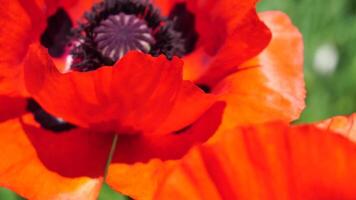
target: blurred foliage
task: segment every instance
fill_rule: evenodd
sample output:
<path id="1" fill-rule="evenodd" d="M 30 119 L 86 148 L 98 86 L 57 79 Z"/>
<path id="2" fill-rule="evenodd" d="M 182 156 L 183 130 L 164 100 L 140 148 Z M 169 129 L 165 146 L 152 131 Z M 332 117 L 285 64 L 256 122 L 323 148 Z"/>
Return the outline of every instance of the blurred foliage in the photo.
<path id="1" fill-rule="evenodd" d="M 22 200 L 22 198 L 18 196 L 14 193 L 9 190 L 2 188 L 0 188 L 0 200 Z"/>
<path id="2" fill-rule="evenodd" d="M 258 8 L 260 11 L 267 10 L 281 10 L 287 13 L 291 18 L 294 24 L 299 28 L 303 35 L 305 46 L 305 76 L 307 88 L 307 107 L 299 121 L 304 122 L 309 122 L 316 121 L 327 118 L 334 115 L 349 114 L 356 111 L 356 41 L 356 0 L 264 0 L 259 3 Z M 313 63 L 316 50 L 323 44 L 331 44 L 335 46 L 339 53 L 339 61 L 336 71 L 330 75 L 322 75 L 317 73 L 314 69 Z"/>
<path id="3" fill-rule="evenodd" d="M 130 198 L 124 196 L 119 194 L 111 189 L 107 184 L 104 184 L 104 185 L 100 193 L 98 200 L 129 200 Z"/>
<path id="4" fill-rule="evenodd" d="M 287 13 L 291 17 L 293 22 L 301 31 L 304 37 L 305 49 L 305 77 L 308 91 L 307 98 L 307 107 L 300 119 L 303 122 L 309 122 L 324 119 L 334 115 L 345 114 L 349 114 L 356 111 L 356 55 L 356 17 L 356 0 L 264 0 L 259 3 L 258 8 L 259 11 L 270 10 L 281 10 Z M 340 59 L 335 73 L 327 76 L 316 73 L 313 67 L 313 62 L 316 50 L 323 44 L 334 44 L 339 52 Z M 126 200 L 127 198 L 118 194 L 112 190 L 105 184 L 100 194 L 99 200 Z M 20 200 L 21 198 L 8 190 L 0 189 L 0 199 L 9 200 Z"/>

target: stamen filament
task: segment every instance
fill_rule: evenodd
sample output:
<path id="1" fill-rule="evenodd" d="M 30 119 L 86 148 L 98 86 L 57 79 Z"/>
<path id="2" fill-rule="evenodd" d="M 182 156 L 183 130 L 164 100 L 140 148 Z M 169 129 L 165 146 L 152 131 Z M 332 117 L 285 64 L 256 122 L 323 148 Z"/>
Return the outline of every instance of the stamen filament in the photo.
<path id="1" fill-rule="evenodd" d="M 107 178 L 109 167 L 112 161 L 114 154 L 115 153 L 118 140 L 118 134 L 115 134 L 113 138 L 113 139 L 111 147 L 109 154 L 109 156 L 105 167 L 104 178 L 104 183 L 106 182 L 106 178 Z"/>

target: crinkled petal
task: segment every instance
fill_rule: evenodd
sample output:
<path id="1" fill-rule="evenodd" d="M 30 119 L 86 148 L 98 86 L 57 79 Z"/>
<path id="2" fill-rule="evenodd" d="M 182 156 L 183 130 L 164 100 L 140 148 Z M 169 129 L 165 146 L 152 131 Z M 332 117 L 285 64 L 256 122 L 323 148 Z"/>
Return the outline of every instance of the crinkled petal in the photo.
<path id="1" fill-rule="evenodd" d="M 103 67 L 97 70 L 85 73 L 75 72 L 64 74 L 59 73 L 48 56 L 41 47 L 33 45 L 30 54 L 27 58 L 25 73 L 26 84 L 29 91 L 45 110 L 72 123 L 86 127 L 105 123 L 120 132 L 134 131 L 153 132 L 162 125 L 161 132 L 170 132 L 181 128 L 193 122 L 215 102 L 215 96 L 206 94 L 193 84 L 182 80 L 182 62 L 176 57 L 170 62 L 163 55 L 157 58 L 137 52 L 131 52 L 123 58 L 113 67 Z"/>
<path id="2" fill-rule="evenodd" d="M 340 134 L 343 135 L 348 138 L 352 141 L 356 142 L 356 114 L 353 114 L 349 116 L 339 116 L 333 117 L 324 121 L 317 123 L 317 126 L 320 128 L 326 129 Z"/>
<path id="3" fill-rule="evenodd" d="M 237 24 L 241 24 L 247 13 L 252 9 L 254 9 L 257 0 L 236 1 L 232 0 L 217 1 L 213 0 L 187 0 L 186 2 L 191 12 L 195 14 L 197 32 L 199 33 L 199 39 L 202 45 L 206 48 L 207 52 L 212 53 L 216 53 L 217 51 L 225 41 L 227 37 L 236 29 Z"/>
<path id="4" fill-rule="evenodd" d="M 0 27 L 1 25 L 0 34 L 0 78 L 0 94 L 13 95 L 25 95 L 24 85 L 22 81 L 23 78 L 22 73 L 23 68 L 22 63 L 28 49 L 29 44 L 33 41 L 36 40 L 39 34 L 44 27 L 45 23 L 45 16 L 44 5 L 38 1 L 32 0 L 24 1 L 26 0 L 3 0 L 0 5 Z"/>
<path id="5" fill-rule="evenodd" d="M 174 6 L 180 3 L 185 3 L 188 9 L 194 16 L 195 24 L 195 28 L 199 36 L 199 39 L 195 49 L 192 53 L 183 57 L 185 63 L 184 68 L 184 77 L 187 79 L 197 81 L 201 84 L 213 86 L 221 79 L 234 71 L 239 64 L 257 55 L 268 43 L 271 37 L 268 28 L 258 19 L 255 8 L 256 0 L 240 1 L 234 1 L 226 0 L 222 1 L 208 0 L 158 0 L 153 3 L 160 7 L 166 15 L 172 10 Z"/>
<path id="6" fill-rule="evenodd" d="M 28 124 L 24 122 L 26 118 L 24 116 L 23 120 L 17 119 L 9 120 L 0 124 L 0 186 L 6 187 L 29 199 L 96 199 L 100 190 L 106 161 L 109 151 L 112 138 L 104 137 L 97 137 L 97 134 L 92 134 L 81 130 L 77 130 L 57 135 Z"/>
<path id="7" fill-rule="evenodd" d="M 329 132 L 312 126 L 289 127 L 283 123 L 273 123 L 271 124 L 236 128 L 233 132 L 226 132 L 218 143 L 202 146 L 194 149 L 165 177 L 159 188 L 154 199 L 166 199 L 172 197 L 176 199 L 296 199 L 356 199 L 356 186 L 354 182 L 356 175 L 356 145 L 335 134 L 324 134 Z"/>
<path id="8" fill-rule="evenodd" d="M 272 40 L 268 47 L 259 55 L 255 59 L 251 60 L 240 67 L 238 71 L 225 79 L 215 88 L 214 93 L 222 94 L 222 99 L 226 99 L 227 105 L 223 122 L 222 128 L 232 128 L 238 124 L 262 123 L 267 121 L 278 120 L 283 120 L 290 121 L 298 118 L 305 105 L 305 88 L 303 74 L 303 46 L 302 37 L 298 30 L 294 27 L 287 15 L 279 12 L 267 12 L 260 15 L 261 17 L 271 30 L 273 34 Z"/>
<path id="9" fill-rule="evenodd" d="M 241 21 L 237 24 L 232 33 L 228 35 L 226 41 L 218 52 L 216 56 L 210 62 L 207 70 L 198 81 L 198 83 L 211 86 L 215 85 L 222 79 L 238 70 L 240 65 L 247 60 L 252 58 L 262 51 L 267 46 L 271 39 L 271 33 L 268 27 L 260 20 L 256 13 L 255 9 L 253 9 L 247 13 Z"/>
<path id="10" fill-rule="evenodd" d="M 173 159 L 180 159 L 193 145 L 202 143 L 208 139 L 215 131 L 219 126 L 224 106 L 224 103 L 216 103 L 212 108 L 203 115 L 200 119 L 190 126 L 178 132 L 172 133 L 168 135 L 155 137 L 135 136 L 119 137 L 117 146 L 117 150 L 109 170 L 107 180 L 108 184 L 118 191 L 128 195 L 136 199 L 152 199 L 152 196 L 161 178 L 171 166 L 174 162 Z"/>

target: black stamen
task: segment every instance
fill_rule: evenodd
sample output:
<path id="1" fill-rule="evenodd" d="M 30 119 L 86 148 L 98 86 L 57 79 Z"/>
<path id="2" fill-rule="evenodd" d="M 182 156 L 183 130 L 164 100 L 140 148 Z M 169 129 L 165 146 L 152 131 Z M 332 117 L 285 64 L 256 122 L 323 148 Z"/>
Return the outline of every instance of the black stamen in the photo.
<path id="1" fill-rule="evenodd" d="M 198 34 L 195 29 L 195 15 L 188 10 L 187 11 L 186 4 L 184 3 L 179 3 L 175 5 L 175 6 L 171 11 L 168 18 L 174 21 L 174 30 L 182 34 L 182 38 L 184 38 L 184 44 L 185 54 L 188 54 L 192 52 L 195 48 L 198 38 Z"/>
<path id="2" fill-rule="evenodd" d="M 42 108 L 36 101 L 32 99 L 28 99 L 27 110 L 33 113 L 35 120 L 45 129 L 58 133 L 71 130 L 72 129 L 76 128 L 76 126 L 74 125 L 64 121 L 51 115 L 44 110 Z"/>
<path id="3" fill-rule="evenodd" d="M 159 11 L 148 1 L 140 0 L 107 0 L 94 5 L 92 9 L 84 15 L 85 19 L 84 23 L 79 24 L 79 27 L 73 30 L 75 37 L 72 39 L 77 42 L 74 46 L 71 52 L 73 58 L 72 69 L 79 71 L 87 71 L 94 70 L 104 65 L 112 65 L 126 53 L 131 50 L 139 50 L 143 52 L 149 53 L 154 56 L 165 55 L 171 60 L 174 56 L 183 56 L 191 51 L 194 47 L 197 35 L 191 34 L 196 32 L 185 30 L 194 27 L 194 22 L 191 22 L 186 29 L 182 28 L 185 21 L 194 19 L 193 15 L 185 10 L 185 6 L 179 6 L 172 15 L 173 21 L 160 15 Z M 129 20 L 127 24 L 123 19 Z M 187 35 L 187 40 L 182 37 Z M 179 25 L 174 24 L 179 21 Z M 178 32 L 181 30 L 185 32 Z"/>
<path id="4" fill-rule="evenodd" d="M 65 48 L 69 41 L 69 36 L 71 32 L 72 24 L 72 22 L 70 18 L 64 9 L 60 8 L 55 14 L 48 18 L 47 23 L 47 27 L 40 39 L 41 44 L 47 48 L 48 48 L 49 54 L 54 57 L 61 57 L 65 52 Z"/>

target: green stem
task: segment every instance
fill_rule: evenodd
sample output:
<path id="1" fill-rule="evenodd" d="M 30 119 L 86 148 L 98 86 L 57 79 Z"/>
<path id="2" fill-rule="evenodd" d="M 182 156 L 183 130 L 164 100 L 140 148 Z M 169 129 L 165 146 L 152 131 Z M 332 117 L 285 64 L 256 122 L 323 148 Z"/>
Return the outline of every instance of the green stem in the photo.
<path id="1" fill-rule="evenodd" d="M 118 134 L 114 134 L 116 135 L 114 136 L 110 151 L 108 159 L 106 165 L 104 175 L 104 182 L 106 182 L 106 180 L 110 164 L 111 164 L 113 157 L 113 156 L 115 152 L 118 139 Z"/>

